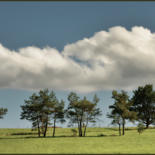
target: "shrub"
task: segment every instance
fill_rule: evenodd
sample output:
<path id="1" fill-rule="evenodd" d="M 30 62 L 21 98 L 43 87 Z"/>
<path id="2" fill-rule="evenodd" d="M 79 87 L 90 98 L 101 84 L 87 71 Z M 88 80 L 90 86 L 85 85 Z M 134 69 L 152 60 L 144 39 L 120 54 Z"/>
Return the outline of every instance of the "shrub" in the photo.
<path id="1" fill-rule="evenodd" d="M 139 123 L 137 127 L 137 130 L 140 135 L 143 131 L 144 131 L 145 127 L 142 123 Z"/>
<path id="2" fill-rule="evenodd" d="M 100 137 L 107 136 L 105 135 L 101 133 L 102 134 L 97 135 Z"/>
<path id="3" fill-rule="evenodd" d="M 71 129 L 72 132 L 74 137 L 78 136 L 77 135 L 77 130 L 75 129 Z"/>

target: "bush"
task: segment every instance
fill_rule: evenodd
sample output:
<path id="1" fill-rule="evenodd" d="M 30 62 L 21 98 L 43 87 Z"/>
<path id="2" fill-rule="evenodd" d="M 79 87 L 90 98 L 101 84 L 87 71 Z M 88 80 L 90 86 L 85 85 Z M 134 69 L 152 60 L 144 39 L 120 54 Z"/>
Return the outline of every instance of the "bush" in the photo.
<path id="1" fill-rule="evenodd" d="M 137 127 L 137 130 L 140 135 L 143 131 L 144 131 L 145 127 L 142 123 L 139 123 Z"/>
<path id="2" fill-rule="evenodd" d="M 77 135 L 77 130 L 75 129 L 71 129 L 71 130 L 73 134 L 72 136 L 76 137 Z"/>
<path id="3" fill-rule="evenodd" d="M 102 134 L 97 135 L 100 137 L 107 136 L 105 135 L 101 133 Z"/>

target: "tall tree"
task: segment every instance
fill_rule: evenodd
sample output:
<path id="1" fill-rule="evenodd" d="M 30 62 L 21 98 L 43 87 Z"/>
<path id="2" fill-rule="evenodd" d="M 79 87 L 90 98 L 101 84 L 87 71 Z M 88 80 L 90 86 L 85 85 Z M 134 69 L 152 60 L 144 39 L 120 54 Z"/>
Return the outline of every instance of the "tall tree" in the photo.
<path id="1" fill-rule="evenodd" d="M 146 126 L 146 128 L 150 127 L 148 126 L 154 123 L 155 121 L 155 91 L 153 91 L 153 86 L 149 84 L 147 85 L 138 87 L 138 89 L 133 91 L 133 95 L 132 100 L 133 104 L 132 108 L 136 113 L 137 111 L 137 114 L 139 122 L 143 122 Z"/>
<path id="2" fill-rule="evenodd" d="M 123 133 L 122 133 L 124 136 L 125 132 L 125 126 L 126 120 L 134 121 L 135 120 L 137 115 L 136 116 L 136 112 L 135 112 L 130 109 L 133 103 L 129 100 L 129 97 L 126 92 L 122 90 L 121 93 L 118 93 L 118 92 L 114 90 L 112 93 L 112 97 L 115 101 L 114 104 L 109 106 L 110 109 L 112 110 L 110 115 L 109 116 L 114 119 L 117 119 L 115 118 L 119 119 L 119 122 L 122 122 L 122 127 Z M 116 120 L 114 120 L 115 123 Z M 119 127 L 120 129 L 120 126 Z"/>
<path id="3" fill-rule="evenodd" d="M 101 113 L 100 109 L 96 107 L 99 100 L 95 94 L 93 102 L 89 101 L 85 96 L 83 99 L 80 99 L 76 94 L 76 93 L 71 92 L 68 97 L 69 103 L 69 105 L 67 111 L 67 116 L 70 120 L 71 123 L 77 123 L 78 127 L 79 135 L 81 137 L 86 135 L 86 129 L 89 121 L 90 122 L 94 122 Z M 84 126 L 84 131 L 83 129 Z"/>

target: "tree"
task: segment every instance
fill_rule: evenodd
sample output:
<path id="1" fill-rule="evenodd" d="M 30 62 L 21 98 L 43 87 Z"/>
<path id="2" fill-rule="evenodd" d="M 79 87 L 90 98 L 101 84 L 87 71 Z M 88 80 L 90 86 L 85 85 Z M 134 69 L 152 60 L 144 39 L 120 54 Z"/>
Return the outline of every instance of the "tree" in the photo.
<path id="1" fill-rule="evenodd" d="M 112 109 L 111 114 L 108 114 L 109 117 L 113 119 L 113 122 L 111 123 L 116 123 L 116 121 L 119 126 L 119 135 L 121 135 L 120 128 L 122 123 L 123 136 L 125 133 L 125 126 L 126 120 L 134 121 L 136 118 L 136 112 L 132 111 L 130 110 L 132 109 L 130 109 L 133 103 L 129 100 L 129 97 L 126 92 L 122 90 L 121 93 L 118 93 L 118 92 L 114 90 L 112 93 L 112 97 L 115 101 L 114 104 L 109 106 L 110 109 Z"/>
<path id="2" fill-rule="evenodd" d="M 92 102 L 87 100 L 85 96 L 83 100 L 82 101 L 84 105 L 85 103 L 84 115 L 85 119 L 84 120 L 84 124 L 83 122 L 84 126 L 84 132 L 83 136 L 87 135 L 86 134 L 86 130 L 89 122 L 95 123 L 98 118 L 98 116 L 101 116 L 101 112 L 100 108 L 97 107 L 97 103 L 99 102 L 99 99 L 96 94 L 95 94 Z"/>
<path id="3" fill-rule="evenodd" d="M 41 110 L 42 106 L 39 102 L 39 96 L 38 96 L 34 93 L 33 92 L 32 96 L 30 96 L 28 100 L 25 100 L 25 104 L 21 106 L 22 111 L 21 114 L 21 119 L 25 119 L 31 121 L 32 123 L 32 128 L 37 128 L 38 130 L 38 135 L 40 138 L 41 134 Z"/>
<path id="4" fill-rule="evenodd" d="M 138 87 L 138 89 L 133 91 L 133 95 L 132 100 L 133 104 L 132 109 L 133 110 L 136 112 L 137 112 L 138 120 L 139 122 L 143 122 L 145 124 L 146 128 L 150 127 L 148 126 L 154 123 L 155 121 L 155 91 L 153 91 L 153 86 L 151 85 L 145 85 L 144 87 L 142 86 Z"/>
<path id="5" fill-rule="evenodd" d="M 90 101 L 85 97 L 84 98 L 80 100 L 76 93 L 72 92 L 68 95 L 69 105 L 67 109 L 67 118 L 69 118 L 71 124 L 72 123 L 76 123 L 78 126 L 79 137 L 87 135 L 86 134 L 86 130 L 88 125 L 88 122 L 94 122 L 101 113 L 99 109 L 98 107 L 97 109 L 97 104 L 99 100 L 95 94 L 94 99 L 92 102 Z M 83 128 L 84 126 L 84 130 L 83 132 Z"/>
<path id="6" fill-rule="evenodd" d="M 21 119 L 25 119 L 31 121 L 32 123 L 32 127 L 34 128 L 38 128 L 38 137 L 39 135 L 39 138 L 42 133 L 45 138 L 46 136 L 47 130 L 50 123 L 52 117 L 54 120 L 54 125 L 55 123 L 57 118 L 62 119 L 63 117 L 63 113 L 64 103 L 62 100 L 61 103 L 59 103 L 54 92 L 52 90 L 50 93 L 48 89 L 44 89 L 46 90 L 40 90 L 37 96 L 34 92 L 31 97 L 30 95 L 29 100 L 25 100 L 25 104 L 21 106 L 22 110 L 21 117 Z M 55 129 L 54 127 L 54 131 L 55 133 Z"/>
<path id="7" fill-rule="evenodd" d="M 0 108 L 0 119 L 3 119 L 4 115 L 6 115 L 8 111 L 8 109 L 6 108 Z"/>

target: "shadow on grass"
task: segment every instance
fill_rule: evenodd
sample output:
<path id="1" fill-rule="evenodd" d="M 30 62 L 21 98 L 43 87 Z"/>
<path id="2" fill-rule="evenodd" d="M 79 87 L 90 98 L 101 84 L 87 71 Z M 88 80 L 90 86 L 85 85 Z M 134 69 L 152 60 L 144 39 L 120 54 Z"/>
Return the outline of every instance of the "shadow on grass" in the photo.
<path id="1" fill-rule="evenodd" d="M 118 128 L 104 128 L 108 130 L 118 131 Z"/>
<path id="2" fill-rule="evenodd" d="M 52 138 L 50 139 L 55 138 L 53 139 L 58 138 L 88 138 L 86 137 L 93 138 L 97 138 L 110 137 L 119 136 L 114 134 L 110 135 L 106 135 L 100 134 L 102 135 L 92 136 L 87 136 L 83 137 L 75 136 L 64 136 L 66 135 L 57 136 L 53 137 L 53 136 L 40 137 L 36 136 L 20 137 L 6 137 L 8 136 L 4 137 L 0 137 L 0 139 L 11 139 L 9 140 L 14 139 L 45 139 Z"/>
<path id="3" fill-rule="evenodd" d="M 138 130 L 136 129 L 138 128 L 134 127 L 127 128 L 129 127 L 125 128 L 125 130 Z M 106 129 L 116 131 L 118 131 L 118 128 L 104 128 Z M 151 128 L 150 127 L 150 129 L 151 129 Z"/>
<path id="4" fill-rule="evenodd" d="M 23 133 L 23 132 L 19 133 L 13 133 L 10 135 L 37 135 L 37 133 L 27 132 Z"/>

